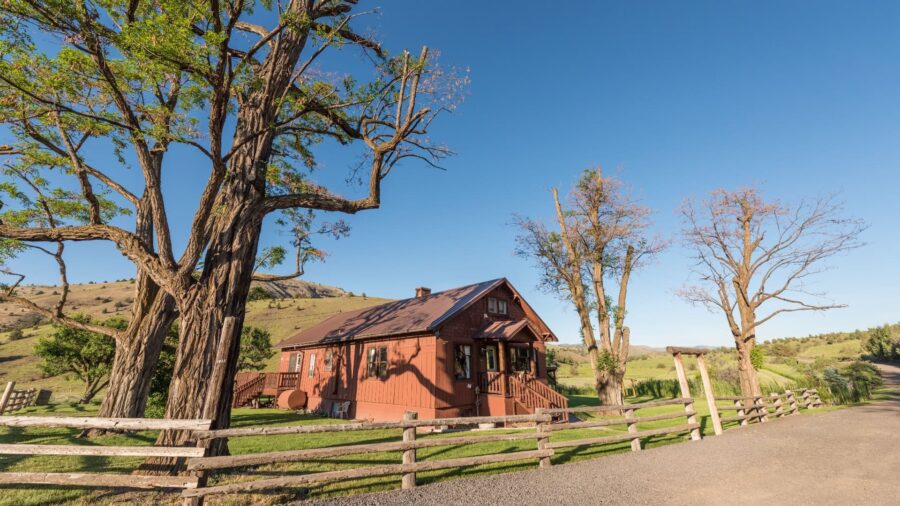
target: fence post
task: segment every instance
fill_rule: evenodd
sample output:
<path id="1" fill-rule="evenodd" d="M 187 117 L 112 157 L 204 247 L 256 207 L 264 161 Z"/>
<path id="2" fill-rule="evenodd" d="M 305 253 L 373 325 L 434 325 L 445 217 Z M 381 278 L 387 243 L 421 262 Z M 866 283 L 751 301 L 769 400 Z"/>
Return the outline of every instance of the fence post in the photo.
<path id="1" fill-rule="evenodd" d="M 785 392 L 790 408 L 788 413 L 792 415 L 795 414 L 799 411 L 799 407 L 795 396 L 793 390 L 786 390 Z"/>
<path id="2" fill-rule="evenodd" d="M 405 472 L 402 476 L 402 480 L 401 485 L 402 489 L 411 489 L 416 487 L 416 472 Z M 402 457 L 402 464 L 416 464 L 416 448 L 410 448 L 404 450 Z M 403 443 L 414 442 L 416 439 L 416 427 L 406 427 L 403 431 Z M 417 419 L 417 412 L 405 412 L 403 418 L 404 422 Z"/>
<path id="3" fill-rule="evenodd" d="M 690 414 L 687 416 L 688 424 L 696 424 L 696 415 L 694 414 L 693 401 L 690 390 L 683 363 L 682 354 L 676 351 L 673 355 L 685 412 Z M 691 430 L 691 440 L 701 440 L 699 428 L 695 428 Z"/>
<path id="4" fill-rule="evenodd" d="M 545 450 L 549 441 L 549 432 L 547 429 L 548 422 L 540 421 L 535 426 L 537 434 L 537 450 Z M 551 457 L 541 457 L 539 460 L 539 468 L 548 468 L 552 466 Z M 535 414 L 540 415 L 545 415 L 545 408 L 536 408 Z"/>
<path id="5" fill-rule="evenodd" d="M 743 409 L 743 404 L 741 400 L 735 400 L 734 405 L 739 408 L 741 408 L 736 410 L 737 416 L 746 416 L 747 414 L 746 410 Z M 748 425 L 748 419 L 744 418 L 739 421 L 739 426 L 744 426 Z"/>
<path id="6" fill-rule="evenodd" d="M 766 404 L 765 398 L 762 396 L 754 396 L 753 402 L 756 407 L 756 411 L 758 418 L 758 422 L 768 422 L 768 410 Z"/>
<path id="7" fill-rule="evenodd" d="M 802 392 L 802 398 L 803 400 L 802 404 L 804 409 L 809 409 L 811 401 L 810 400 L 810 394 L 808 389 L 803 389 Z"/>
<path id="8" fill-rule="evenodd" d="M 4 413 L 13 391 L 15 385 L 15 381 L 11 381 L 7 383 L 7 384 L 2 396 L 0 399 L 0 416 Z"/>
<path id="9" fill-rule="evenodd" d="M 773 400 L 773 405 L 775 409 L 774 415 L 778 418 L 784 417 L 783 404 L 781 398 L 778 394 L 773 392 L 769 395 Z"/>
<path id="10" fill-rule="evenodd" d="M 635 420 L 635 411 L 633 408 L 625 409 L 625 416 L 627 423 L 627 429 L 629 434 L 636 434 L 638 431 L 637 427 L 637 423 Z M 640 439 L 639 437 L 636 437 L 631 440 L 631 447 L 632 451 L 639 451 L 642 449 Z"/>

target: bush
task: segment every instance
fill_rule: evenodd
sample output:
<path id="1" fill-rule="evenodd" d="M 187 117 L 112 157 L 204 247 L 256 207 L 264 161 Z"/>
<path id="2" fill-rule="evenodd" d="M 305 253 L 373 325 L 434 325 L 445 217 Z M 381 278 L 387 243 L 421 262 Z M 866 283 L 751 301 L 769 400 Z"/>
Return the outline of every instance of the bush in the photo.
<path id="1" fill-rule="evenodd" d="M 248 296 L 248 301 L 263 300 L 269 300 L 273 298 L 272 294 L 263 288 L 259 286 L 255 286 L 250 289 Z"/>
<path id="2" fill-rule="evenodd" d="M 870 364 L 861 361 L 857 361 L 842 369 L 830 368 L 825 369 L 822 376 L 834 403 L 839 404 L 853 403 L 870 399 L 874 389 L 882 384 L 882 380 L 877 369 Z"/>
<path id="3" fill-rule="evenodd" d="M 10 342 L 20 340 L 25 338 L 24 332 L 20 328 L 16 328 L 9 333 L 8 339 Z"/>
<path id="4" fill-rule="evenodd" d="M 900 338 L 896 338 L 892 336 L 890 327 L 886 326 L 876 328 L 869 332 L 869 336 L 864 345 L 866 350 L 875 357 L 884 359 L 893 360 L 900 359 Z"/>

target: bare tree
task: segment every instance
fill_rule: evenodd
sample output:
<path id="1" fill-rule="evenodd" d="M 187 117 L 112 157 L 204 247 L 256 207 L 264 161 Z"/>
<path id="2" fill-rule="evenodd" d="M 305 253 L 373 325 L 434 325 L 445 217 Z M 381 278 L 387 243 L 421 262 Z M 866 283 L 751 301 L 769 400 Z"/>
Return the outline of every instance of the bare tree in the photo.
<path id="1" fill-rule="evenodd" d="M 665 241 L 646 238 L 650 210 L 638 205 L 624 192 L 620 180 L 607 176 L 598 168 L 585 171 L 569 195 L 567 208 L 561 203 L 557 189 L 552 190 L 559 232 L 550 232 L 542 223 L 528 219 L 516 220 L 523 233 L 518 238 L 518 254 L 536 260 L 541 273 L 541 286 L 573 303 L 580 320 L 582 338 L 587 348 L 598 396 L 602 404 L 622 404 L 622 385 L 629 351 L 630 329 L 625 325 L 628 285 L 633 271 L 664 248 Z M 618 291 L 614 300 L 612 296 L 616 289 L 608 286 L 610 280 Z M 594 317 L 599 331 L 599 345 L 594 326 Z"/>
<path id="2" fill-rule="evenodd" d="M 229 426 L 232 381 L 240 340 L 222 338 L 223 321 L 233 316 L 240 330 L 264 217 L 295 209 L 354 213 L 381 206 L 381 183 L 399 162 L 416 159 L 433 165 L 450 151 L 429 141 L 427 131 L 435 116 L 451 107 L 464 80 L 438 67 L 425 48 L 416 56 L 405 52 L 391 58 L 377 41 L 352 29 L 354 0 L 288 0 L 254 5 L 240 1 L 212 2 L 201 6 L 191 2 L 37 2 L 26 0 L 5 4 L 0 31 L 0 118 L 15 139 L 0 154 L 18 160 L 29 157 L 47 175 L 65 153 L 71 165 L 53 176 L 53 182 L 73 177 L 88 215 L 55 227 L 18 223 L 3 217 L 0 236 L 18 244 L 107 241 L 128 257 L 159 291 L 171 297 L 179 317 L 179 345 L 165 416 L 172 418 L 212 417 L 216 427 Z M 209 170 L 180 253 L 175 250 L 163 189 L 164 177 L 178 178 L 184 168 L 164 156 L 174 144 L 190 151 Z M 364 162 L 359 166 L 367 193 L 358 197 L 344 197 L 314 182 L 311 170 L 317 165 L 313 147 L 322 142 L 361 147 Z M 373 72 L 344 75 L 322 69 L 324 52 L 350 47 L 360 49 Z M 101 216 L 95 196 L 107 193 L 133 208 L 136 219 L 132 230 Z M 215 349 L 221 341 L 232 342 L 223 384 L 209 385 Z M 119 155 L 118 160 L 91 163 L 86 148 L 94 138 L 92 147 Z M 140 191 L 129 189 L 123 174 L 131 163 L 142 180 Z M 36 32 L 57 46 L 49 50 L 31 43 Z M 171 444 L 185 436 L 165 433 L 160 440 Z M 222 391 L 216 402 L 205 406 L 209 391 Z M 58 116 L 65 135 L 51 129 Z M 268 18 L 268 27 L 248 21 Z"/>
<path id="3" fill-rule="evenodd" d="M 751 363 L 751 352 L 756 344 L 758 327 L 782 313 L 805 311 L 823 311 L 846 306 L 827 301 L 823 292 L 814 291 L 807 280 L 824 269 L 824 261 L 835 255 L 861 246 L 859 237 L 866 227 L 861 220 L 842 217 L 843 209 L 833 196 L 788 205 L 775 201 L 766 201 L 755 187 L 732 192 L 720 189 L 712 192 L 709 198 L 699 203 L 689 200 L 682 206 L 685 245 L 692 250 L 695 263 L 693 270 L 701 284 L 682 288 L 680 296 L 691 303 L 704 305 L 712 311 L 721 311 L 725 316 L 737 350 L 742 395 L 761 395 L 757 372 Z"/>

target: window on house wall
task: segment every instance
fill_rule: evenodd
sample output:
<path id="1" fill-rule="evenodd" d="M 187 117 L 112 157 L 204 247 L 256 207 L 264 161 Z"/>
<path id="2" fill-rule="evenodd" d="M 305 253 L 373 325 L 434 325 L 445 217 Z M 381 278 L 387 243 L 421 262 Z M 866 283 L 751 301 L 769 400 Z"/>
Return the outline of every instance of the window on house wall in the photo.
<path id="1" fill-rule="evenodd" d="M 487 305 L 488 313 L 493 314 L 504 315 L 508 315 L 508 301 L 492 297 L 487 298 Z"/>
<path id="2" fill-rule="evenodd" d="M 302 361 L 302 352 L 294 352 L 289 355 L 288 368 L 288 372 L 299 372 Z"/>
<path id="3" fill-rule="evenodd" d="M 497 346 L 487 346 L 482 349 L 484 357 L 485 370 L 491 372 L 495 372 L 499 369 L 498 365 Z"/>
<path id="4" fill-rule="evenodd" d="M 510 347 L 509 351 L 510 361 L 510 369 L 514 372 L 530 372 L 530 353 L 528 348 L 520 347 Z"/>
<path id="5" fill-rule="evenodd" d="M 367 354 L 367 377 L 372 377 L 387 378 L 387 346 L 369 348 Z"/>
<path id="6" fill-rule="evenodd" d="M 333 367 L 333 353 L 332 351 L 328 351 L 325 356 L 323 365 L 325 371 L 332 371 Z"/>
<path id="7" fill-rule="evenodd" d="M 314 377 L 315 373 L 316 356 L 315 352 L 310 353 L 308 372 L 308 377 Z"/>
<path id="8" fill-rule="evenodd" d="M 459 380 L 471 378 L 471 345 L 455 345 L 455 357 L 454 362 L 455 366 L 455 378 Z"/>

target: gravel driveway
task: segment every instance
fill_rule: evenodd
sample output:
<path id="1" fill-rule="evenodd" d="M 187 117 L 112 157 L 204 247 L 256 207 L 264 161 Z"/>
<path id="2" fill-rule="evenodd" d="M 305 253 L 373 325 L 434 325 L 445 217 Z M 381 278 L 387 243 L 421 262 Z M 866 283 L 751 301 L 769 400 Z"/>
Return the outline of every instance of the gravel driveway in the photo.
<path id="1" fill-rule="evenodd" d="M 900 504 L 900 367 L 882 366 L 886 381 L 894 387 L 889 401 L 814 415 L 801 415 L 729 431 L 722 436 L 576 463 L 555 466 L 547 469 L 453 480 L 409 490 L 367 494 L 322 501 L 316 505 L 460 505 L 639 504 L 810 504 L 821 505 L 876 504 Z"/>

